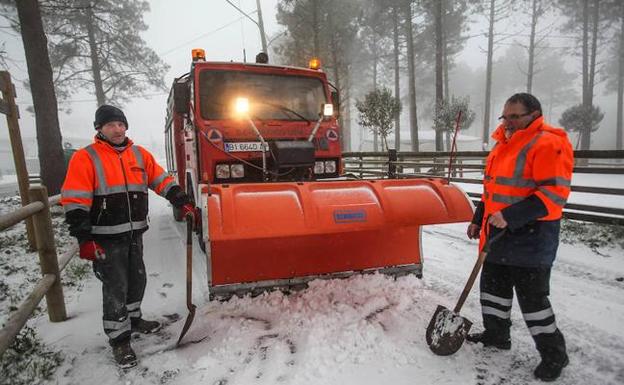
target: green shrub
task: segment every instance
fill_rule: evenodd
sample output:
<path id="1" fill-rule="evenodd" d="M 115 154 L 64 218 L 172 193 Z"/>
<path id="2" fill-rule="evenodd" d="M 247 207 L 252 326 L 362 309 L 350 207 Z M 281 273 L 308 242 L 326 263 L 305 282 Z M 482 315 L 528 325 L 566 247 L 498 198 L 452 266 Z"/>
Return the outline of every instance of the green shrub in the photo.
<path id="1" fill-rule="evenodd" d="M 47 346 L 43 344 L 33 328 L 25 326 L 10 346 L 5 352 L 0 359 L 0 384 L 23 385 L 40 383 L 51 378 L 64 360 L 63 355 L 59 352 L 48 350 Z"/>

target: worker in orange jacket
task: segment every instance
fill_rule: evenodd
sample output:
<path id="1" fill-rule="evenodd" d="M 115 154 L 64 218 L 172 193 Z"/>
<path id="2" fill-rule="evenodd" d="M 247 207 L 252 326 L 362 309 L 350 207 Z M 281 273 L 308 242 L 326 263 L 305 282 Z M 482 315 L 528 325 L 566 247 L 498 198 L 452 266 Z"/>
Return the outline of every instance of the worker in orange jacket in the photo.
<path id="1" fill-rule="evenodd" d="M 131 332 L 154 333 L 162 327 L 158 321 L 149 321 L 142 318 L 141 306 L 146 284 L 146 277 L 143 255 L 142 234 L 148 229 L 148 187 L 167 199 L 185 215 L 192 215 L 195 222 L 200 219 L 198 210 L 188 196 L 175 182 L 173 178 L 158 165 L 151 153 L 131 141 L 126 135 L 128 123 L 123 111 L 111 105 L 103 105 L 96 110 L 94 125 L 97 133 L 92 144 L 77 151 L 71 158 L 61 194 L 61 200 L 71 235 L 76 237 L 80 246 L 80 258 L 92 261 L 95 274 L 102 282 L 103 298 L 103 326 L 113 350 L 115 360 L 119 366 L 125 368 L 135 366 L 138 360 L 130 344 Z"/>
<path id="2" fill-rule="evenodd" d="M 491 136 L 497 141 L 487 158 L 483 184 L 484 191 L 467 232 L 469 238 L 480 238 L 480 249 L 488 238 L 501 231 L 506 233 L 492 244 L 481 273 L 480 286 L 484 332 L 468 335 L 467 342 L 480 342 L 486 346 L 507 350 L 511 348 L 510 333 L 510 318 L 514 288 L 526 324 L 541 356 L 541 361 L 534 371 L 536 378 L 546 381 L 552 381 L 559 377 L 568 360 L 564 338 L 555 321 L 555 316 L 549 300 L 550 273 L 559 243 L 560 220 L 563 208 L 569 195 L 573 166 L 573 149 L 564 130 L 552 127 L 544 122 L 540 102 L 531 94 L 519 93 L 510 97 L 505 104 L 500 125 Z"/>

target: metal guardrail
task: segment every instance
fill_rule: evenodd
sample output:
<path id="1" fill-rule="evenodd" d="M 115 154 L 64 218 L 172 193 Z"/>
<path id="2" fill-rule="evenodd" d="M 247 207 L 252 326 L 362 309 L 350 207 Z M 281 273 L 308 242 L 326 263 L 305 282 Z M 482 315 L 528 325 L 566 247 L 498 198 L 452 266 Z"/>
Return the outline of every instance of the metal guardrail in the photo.
<path id="1" fill-rule="evenodd" d="M 78 246 L 74 245 L 58 258 L 57 255 L 49 208 L 60 203 L 60 195 L 53 196 L 48 198 L 47 191 L 44 186 L 33 186 L 29 188 L 30 201 L 32 202 L 10 213 L 0 216 L 0 231 L 3 231 L 22 221 L 32 217 L 42 276 L 31 293 L 19 306 L 16 311 L 10 313 L 5 325 L 0 331 L 0 356 L 2 356 L 25 324 L 41 300 L 45 295 L 49 318 L 51 322 L 59 322 L 67 319 L 64 299 L 60 277 L 60 273 L 78 251 Z"/>
<path id="2" fill-rule="evenodd" d="M 425 177 L 432 178 L 448 178 L 450 169 L 450 181 L 458 183 L 482 184 L 482 175 L 485 167 L 484 162 L 489 152 L 483 151 L 461 151 L 453 154 L 453 163 L 449 165 L 450 152 L 396 152 L 392 150 L 388 152 L 348 152 L 343 154 L 344 164 L 344 172 L 362 178 L 382 177 L 399 178 Z M 618 175 L 624 175 L 624 150 L 610 150 L 606 151 L 582 150 L 574 152 L 576 164 L 574 168 L 574 173 Z M 568 203 L 564 208 L 563 216 L 566 218 L 591 222 L 624 225 L 624 208 Z M 624 196 L 624 189 L 600 186 L 587 186 L 571 185 L 571 191 L 583 193 Z M 476 202 L 481 198 L 479 193 L 467 193 Z"/>

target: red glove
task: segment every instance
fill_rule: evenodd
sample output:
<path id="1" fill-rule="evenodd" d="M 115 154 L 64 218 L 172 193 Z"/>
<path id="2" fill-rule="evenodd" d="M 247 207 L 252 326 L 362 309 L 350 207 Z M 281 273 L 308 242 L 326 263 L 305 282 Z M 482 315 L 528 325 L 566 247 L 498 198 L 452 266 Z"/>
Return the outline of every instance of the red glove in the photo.
<path id="1" fill-rule="evenodd" d="M 106 256 L 104 251 L 100 245 L 95 242 L 96 241 L 90 240 L 92 241 L 85 241 L 80 244 L 79 257 L 86 260 L 94 261 L 96 260 L 101 261 L 105 260 Z"/>
<path id="2" fill-rule="evenodd" d="M 195 230 L 199 228 L 200 224 L 201 211 L 191 203 L 185 203 L 181 208 L 183 217 L 186 218 L 187 215 L 191 215 L 193 219 L 192 224 L 193 222 L 193 227 Z"/>

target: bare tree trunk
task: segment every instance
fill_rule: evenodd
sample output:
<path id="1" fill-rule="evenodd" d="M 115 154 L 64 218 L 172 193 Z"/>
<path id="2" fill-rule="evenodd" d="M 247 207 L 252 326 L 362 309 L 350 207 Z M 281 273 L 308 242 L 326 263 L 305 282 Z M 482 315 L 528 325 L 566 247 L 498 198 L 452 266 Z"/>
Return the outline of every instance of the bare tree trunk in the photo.
<path id="1" fill-rule="evenodd" d="M 448 53 L 447 38 L 446 31 L 447 29 L 445 16 L 447 11 L 447 7 L 448 1 L 444 0 L 444 6 L 442 14 L 442 24 L 443 28 L 442 31 L 442 35 L 443 65 L 444 92 L 443 93 L 445 99 L 448 100 L 450 96 L 449 80 L 449 76 Z"/>
<path id="2" fill-rule="evenodd" d="M 373 33 L 373 90 L 377 90 L 377 68 L 378 64 L 377 45 L 377 37 L 374 31 Z M 376 127 L 374 127 L 374 151 L 378 151 L 378 139 L 379 135 Z"/>
<path id="3" fill-rule="evenodd" d="M 592 36 L 590 57 L 589 74 L 588 97 L 589 101 L 589 105 L 593 105 L 593 97 L 595 80 L 596 66 L 597 42 L 599 22 L 599 0 L 594 0 L 592 20 Z"/>
<path id="4" fill-rule="evenodd" d="M 413 31 L 412 20 L 411 1 L 409 0 L 404 0 L 405 33 L 407 38 L 408 77 L 409 85 L 409 107 L 410 127 L 412 151 L 419 151 L 418 125 L 417 116 L 416 94 L 415 79 L 414 47 L 413 38 Z"/>
<path id="5" fill-rule="evenodd" d="M 535 49 L 535 41 L 536 27 L 538 19 L 537 10 L 537 0 L 532 0 L 532 14 L 531 27 L 529 48 L 528 57 L 527 86 L 527 93 L 531 93 L 534 73 Z"/>
<path id="6" fill-rule="evenodd" d="M 486 79 L 485 102 L 485 108 L 483 122 L 483 135 L 482 139 L 485 146 L 489 141 L 490 108 L 490 106 L 492 79 L 492 69 L 493 47 L 495 12 L 495 0 L 490 0 L 490 8 L 488 40 L 487 66 L 486 71 Z"/>
<path id="7" fill-rule="evenodd" d="M 436 62 L 435 75 L 436 93 L 435 91 L 436 102 L 435 111 L 436 117 L 439 116 L 439 111 L 444 99 L 443 90 L 443 70 L 442 59 L 443 55 L 442 48 L 443 47 L 442 40 L 442 1 L 435 1 L 435 35 L 436 49 L 435 58 Z M 434 126 L 435 132 L 435 141 L 436 151 L 443 151 L 443 133 L 436 123 Z"/>
<path id="8" fill-rule="evenodd" d="M 393 26 L 394 48 L 394 83 L 395 88 L 394 93 L 395 98 L 400 101 L 401 100 L 400 93 L 400 77 L 399 54 L 399 35 L 398 26 L 399 22 L 398 11 L 396 4 L 393 8 Z M 400 152 L 400 112 L 397 112 L 395 116 L 395 149 Z"/>
<path id="9" fill-rule="evenodd" d="M 342 127 L 343 127 L 344 138 L 343 143 L 345 151 L 352 151 L 351 142 L 351 111 L 350 107 L 351 103 L 350 101 L 351 83 L 350 68 L 350 64 L 346 63 L 348 64 L 344 64 L 343 78 L 344 80 L 344 90 L 343 95 L 345 96 L 343 100 L 345 104 L 344 113 L 345 118 L 344 118 Z"/>
<path id="10" fill-rule="evenodd" d="M 86 8 L 86 21 L 90 54 L 96 97 L 98 106 L 102 105 L 106 103 L 106 99 L 101 76 L 101 66 L 98 55 L 98 46 L 95 38 L 95 34 L 93 24 L 93 16 L 92 5 L 90 2 Z"/>
<path id="11" fill-rule="evenodd" d="M 617 102 L 617 116 L 616 139 L 616 149 L 621 151 L 624 147 L 623 138 L 623 126 L 624 90 L 624 1 L 621 5 L 621 25 L 620 38 L 619 61 L 618 75 Z"/>
<path id="12" fill-rule="evenodd" d="M 597 39 L 599 19 L 599 0 L 594 0 L 593 3 L 591 23 L 592 23 L 591 51 L 585 47 L 588 43 L 585 39 L 588 31 L 584 29 L 583 36 L 583 46 L 584 54 L 587 52 L 589 55 L 588 59 L 584 56 L 584 68 L 587 61 L 589 61 L 589 65 L 587 69 L 587 75 L 584 74 L 584 80 L 587 76 L 587 88 L 584 93 L 583 105 L 588 109 L 585 111 L 593 111 L 593 92 L 595 80 L 596 55 L 597 51 Z M 581 139 L 581 150 L 589 150 L 591 142 L 591 131 L 593 123 L 592 118 L 592 114 L 590 113 L 586 120 L 586 122 Z M 589 18 L 588 14 L 584 16 L 584 27 L 585 25 L 585 18 Z"/>
<path id="13" fill-rule="evenodd" d="M 38 0 L 21 0 L 15 2 L 17 8 L 20 27 L 29 76 L 29 80 L 35 113 L 39 163 L 42 181 L 51 195 L 59 194 L 64 179 L 66 170 L 62 146 L 62 139 L 59 125 L 57 100 L 53 83 L 53 75 L 48 53 L 47 40 L 44 30 Z"/>
<path id="14" fill-rule="evenodd" d="M 591 111 L 591 99 L 589 85 L 589 0 L 584 0 L 583 5 L 583 26 L 582 49 L 582 83 L 583 81 L 582 90 L 582 103 L 586 110 L 587 111 Z M 585 150 L 585 144 L 589 145 L 589 138 L 587 134 L 591 129 L 591 115 L 586 120 L 585 126 L 581 133 L 581 148 Z"/>
<path id="15" fill-rule="evenodd" d="M 318 0 L 313 0 L 313 42 L 314 46 L 313 48 L 314 50 L 313 55 L 314 57 L 318 57 L 319 53 L 319 36 L 318 13 Z"/>

